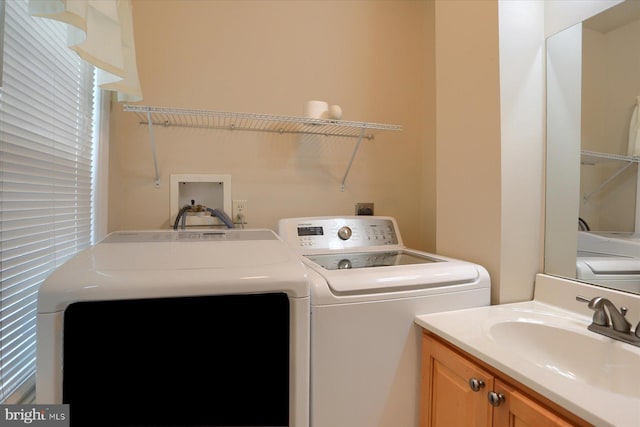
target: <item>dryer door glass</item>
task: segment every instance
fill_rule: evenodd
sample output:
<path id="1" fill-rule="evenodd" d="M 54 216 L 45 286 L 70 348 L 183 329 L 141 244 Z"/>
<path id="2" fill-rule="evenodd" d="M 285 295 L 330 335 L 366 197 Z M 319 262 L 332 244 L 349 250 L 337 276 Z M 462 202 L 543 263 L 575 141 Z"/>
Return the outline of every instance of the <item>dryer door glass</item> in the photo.
<path id="1" fill-rule="evenodd" d="M 157 299 L 81 302 L 70 305 L 65 312 L 64 323 L 63 402 L 70 404 L 72 426 L 285 426 L 289 424 L 289 299 L 284 292 L 252 295 L 227 295 Z"/>

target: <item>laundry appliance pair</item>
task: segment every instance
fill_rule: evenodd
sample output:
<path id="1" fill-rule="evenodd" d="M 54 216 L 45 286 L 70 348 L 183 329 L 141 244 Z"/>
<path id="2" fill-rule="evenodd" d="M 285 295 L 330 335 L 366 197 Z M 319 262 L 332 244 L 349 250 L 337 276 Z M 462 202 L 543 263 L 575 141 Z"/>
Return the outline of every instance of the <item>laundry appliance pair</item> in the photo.
<path id="1" fill-rule="evenodd" d="M 266 229 L 117 232 L 68 261 L 48 278 L 40 290 L 38 310 L 37 403 L 70 403 L 72 426 L 227 426 L 231 425 L 313 427 L 336 426 L 416 426 L 418 411 L 420 329 L 413 322 L 417 314 L 488 305 L 490 296 L 489 276 L 484 268 L 475 264 L 405 248 L 395 219 L 386 216 L 289 218 L 279 221 L 278 234 Z"/>

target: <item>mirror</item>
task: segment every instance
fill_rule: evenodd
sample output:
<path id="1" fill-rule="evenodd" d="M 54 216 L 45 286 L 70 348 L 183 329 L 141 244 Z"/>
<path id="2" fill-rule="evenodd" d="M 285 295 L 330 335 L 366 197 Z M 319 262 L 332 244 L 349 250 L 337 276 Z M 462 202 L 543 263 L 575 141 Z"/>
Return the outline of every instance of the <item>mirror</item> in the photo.
<path id="1" fill-rule="evenodd" d="M 638 170 L 640 159 L 640 1 L 625 1 L 547 39 L 547 136 L 545 273 L 640 294 L 640 174 Z"/>

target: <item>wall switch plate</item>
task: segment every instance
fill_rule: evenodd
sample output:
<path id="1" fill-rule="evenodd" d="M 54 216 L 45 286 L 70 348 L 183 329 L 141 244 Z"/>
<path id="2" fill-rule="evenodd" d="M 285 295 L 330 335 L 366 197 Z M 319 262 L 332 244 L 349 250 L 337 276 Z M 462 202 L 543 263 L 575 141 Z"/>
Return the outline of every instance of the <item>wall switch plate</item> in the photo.
<path id="1" fill-rule="evenodd" d="M 355 208 L 355 214 L 358 215 L 374 215 L 374 204 L 375 203 L 372 202 L 368 203 L 356 203 Z"/>
<path id="2" fill-rule="evenodd" d="M 247 222 L 247 200 L 232 200 L 232 219 L 235 224 L 243 224 Z"/>

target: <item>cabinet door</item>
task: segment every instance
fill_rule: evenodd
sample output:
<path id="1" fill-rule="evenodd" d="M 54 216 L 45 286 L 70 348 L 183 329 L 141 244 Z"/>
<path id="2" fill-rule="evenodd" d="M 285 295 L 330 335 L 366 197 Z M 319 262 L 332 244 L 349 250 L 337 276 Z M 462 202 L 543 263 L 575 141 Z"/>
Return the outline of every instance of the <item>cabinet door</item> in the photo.
<path id="1" fill-rule="evenodd" d="M 573 425 L 540 404 L 498 379 L 496 379 L 494 388 L 496 393 L 501 393 L 504 397 L 504 401 L 498 406 L 494 408 L 494 427 L 571 427 Z"/>
<path id="2" fill-rule="evenodd" d="M 491 427 L 492 408 L 487 401 L 487 391 L 493 388 L 493 377 L 485 371 L 429 336 L 423 335 L 421 407 L 421 427 Z M 485 384 L 477 391 L 473 391 L 469 383 L 472 378 Z"/>

